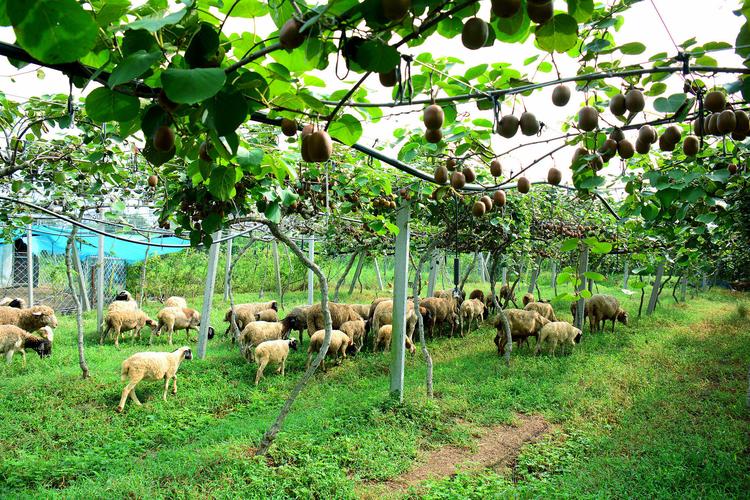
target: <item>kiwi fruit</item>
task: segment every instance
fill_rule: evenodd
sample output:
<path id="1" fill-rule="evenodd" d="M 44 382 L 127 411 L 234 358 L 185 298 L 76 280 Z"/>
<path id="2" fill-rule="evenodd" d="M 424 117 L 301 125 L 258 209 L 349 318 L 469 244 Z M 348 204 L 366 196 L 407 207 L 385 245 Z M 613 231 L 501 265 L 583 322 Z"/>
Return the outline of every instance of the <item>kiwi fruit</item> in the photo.
<path id="1" fill-rule="evenodd" d="M 735 130 L 737 123 L 736 117 L 734 111 L 730 110 L 723 110 L 719 115 L 717 122 L 717 127 L 720 134 L 724 135 L 729 133 Z"/>
<path id="2" fill-rule="evenodd" d="M 654 141 L 655 131 L 652 127 L 648 125 L 644 125 L 639 129 L 638 134 L 638 140 L 643 143 L 652 144 Z"/>
<path id="3" fill-rule="evenodd" d="M 556 86 L 553 90 L 552 95 L 552 101 L 555 106 L 562 107 L 566 106 L 570 100 L 571 94 L 570 88 L 562 84 Z"/>
<path id="4" fill-rule="evenodd" d="M 683 153 L 687 156 L 693 156 L 697 155 L 700 149 L 700 142 L 699 138 L 694 135 L 689 135 L 684 139 L 682 146 Z"/>
<path id="5" fill-rule="evenodd" d="M 539 131 L 539 123 L 537 119 L 533 113 L 526 111 L 520 116 L 519 123 L 522 134 L 526 136 L 531 136 L 536 135 Z"/>
<path id="6" fill-rule="evenodd" d="M 208 152 L 208 143 L 204 141 L 200 144 L 199 149 L 199 159 L 206 162 L 211 162 L 212 160 Z"/>
<path id="7" fill-rule="evenodd" d="M 692 123 L 692 127 L 693 131 L 696 135 L 700 137 L 705 135 L 704 124 L 707 126 L 706 118 L 701 117 L 697 117 Z"/>
<path id="8" fill-rule="evenodd" d="M 473 17 L 466 21 L 463 27 L 461 37 L 462 42 L 465 47 L 471 50 L 476 50 L 484 46 L 489 35 L 489 26 L 485 21 L 477 17 Z"/>
<path id="9" fill-rule="evenodd" d="M 471 183 L 475 181 L 476 179 L 476 175 L 474 171 L 471 167 L 464 167 L 462 171 L 464 178 L 467 183 Z"/>
<path id="10" fill-rule="evenodd" d="M 288 137 L 292 137 L 296 135 L 297 131 L 297 125 L 296 121 L 286 118 L 282 118 L 281 123 L 281 129 L 283 134 Z"/>
<path id="11" fill-rule="evenodd" d="M 517 188 L 520 193 L 525 194 L 529 192 L 531 186 L 530 181 L 524 176 L 522 176 L 518 178 L 517 184 Z"/>
<path id="12" fill-rule="evenodd" d="M 675 149 L 676 143 L 672 142 L 665 132 L 659 138 L 659 146 L 661 150 L 666 152 L 668 151 L 672 151 Z"/>
<path id="13" fill-rule="evenodd" d="M 619 128 L 614 128 L 611 133 L 610 132 L 609 138 L 619 143 L 621 141 L 625 139 L 625 136 L 623 130 Z"/>
<path id="14" fill-rule="evenodd" d="M 329 160 L 333 151 L 333 144 L 329 135 L 326 131 L 320 130 L 314 132 L 304 140 L 308 141 L 308 153 L 313 162 L 324 162 Z"/>
<path id="15" fill-rule="evenodd" d="M 440 129 L 427 129 L 425 132 L 424 137 L 427 142 L 435 144 L 440 142 L 442 138 L 442 133 Z"/>
<path id="16" fill-rule="evenodd" d="M 147 180 L 149 187 L 154 188 L 158 185 L 158 177 L 155 175 L 150 175 Z"/>
<path id="17" fill-rule="evenodd" d="M 671 125 L 665 129 L 663 135 L 667 141 L 675 145 L 680 142 L 681 138 L 682 131 L 679 127 L 675 125 Z"/>
<path id="18" fill-rule="evenodd" d="M 652 132 L 652 139 L 651 143 L 653 144 L 657 142 L 658 140 L 658 133 L 656 129 L 656 128 L 650 125 L 646 125 Z"/>
<path id="19" fill-rule="evenodd" d="M 734 112 L 736 121 L 736 126 L 734 130 L 736 132 L 743 135 L 747 135 L 750 131 L 750 119 L 745 111 L 739 110 Z"/>
<path id="20" fill-rule="evenodd" d="M 170 127 L 166 125 L 161 125 L 156 131 L 153 138 L 153 145 L 156 150 L 162 152 L 167 152 L 173 149 L 175 144 L 175 137 L 174 133 Z"/>
<path id="21" fill-rule="evenodd" d="M 441 165 L 436 168 L 434 174 L 435 181 L 439 184 L 443 185 L 447 183 L 449 174 L 447 167 Z"/>
<path id="22" fill-rule="evenodd" d="M 411 6 L 411 0 L 382 0 L 383 13 L 386 18 L 392 21 L 399 21 L 408 13 Z"/>
<path id="23" fill-rule="evenodd" d="M 382 86 L 387 87 L 394 87 L 397 82 L 397 77 L 396 70 L 395 68 L 390 71 L 382 73 L 379 73 L 379 79 Z"/>
<path id="24" fill-rule="evenodd" d="M 578 166 L 581 161 L 581 158 L 585 156 L 589 155 L 589 151 L 582 147 L 578 147 L 575 151 L 571 161 L 571 166 L 574 167 Z"/>
<path id="25" fill-rule="evenodd" d="M 589 165 L 594 171 L 598 171 L 602 169 L 603 167 L 604 161 L 602 157 L 599 153 L 596 153 L 593 158 L 589 161 Z"/>
<path id="26" fill-rule="evenodd" d="M 303 127 L 303 128 L 300 134 L 303 139 L 308 136 L 310 135 L 317 130 L 316 126 L 312 124 L 308 124 Z"/>
<path id="27" fill-rule="evenodd" d="M 457 164 L 457 162 L 455 158 L 447 158 L 446 161 L 445 165 L 448 170 L 455 170 L 455 168 Z"/>
<path id="28" fill-rule="evenodd" d="M 505 138 L 511 138 L 516 135 L 519 127 L 519 119 L 513 115 L 504 115 L 500 120 L 497 126 L 497 130 L 498 134 Z"/>
<path id="29" fill-rule="evenodd" d="M 161 89 L 158 96 L 158 104 L 166 111 L 172 113 L 176 111 L 179 107 L 179 104 L 175 103 L 169 99 L 163 89 Z"/>
<path id="30" fill-rule="evenodd" d="M 494 204 L 500 207 L 504 206 L 506 203 L 506 196 L 504 191 L 502 190 L 498 190 L 493 193 L 493 194 L 492 198 L 494 202 Z"/>
<path id="31" fill-rule="evenodd" d="M 487 212 L 491 211 L 493 207 L 493 203 L 491 198 L 487 195 L 483 195 L 480 199 L 479 201 L 483 203 L 485 206 Z"/>
<path id="32" fill-rule="evenodd" d="M 301 142 L 300 153 L 303 161 L 307 162 L 311 162 L 313 161 L 309 153 L 309 143 L 308 139 L 311 134 L 303 135 Z"/>
<path id="33" fill-rule="evenodd" d="M 491 0 L 491 6 L 492 12 L 497 16 L 501 18 L 507 18 L 512 17 L 520 10 L 521 6 L 521 0 Z"/>
<path id="34" fill-rule="evenodd" d="M 631 113 L 638 113 L 644 110 L 645 106 L 645 99 L 643 94 L 640 90 L 632 89 L 626 93 L 625 98 L 625 106 L 627 110 Z"/>
<path id="35" fill-rule="evenodd" d="M 622 139 L 624 140 L 618 142 L 618 148 L 617 146 L 618 155 L 623 159 L 629 159 L 633 157 L 635 152 L 634 146 L 631 142 L 626 139 Z"/>
<path id="36" fill-rule="evenodd" d="M 423 120 L 425 127 L 429 130 L 439 130 L 443 126 L 444 120 L 444 111 L 438 104 L 433 104 L 425 108 L 423 116 Z"/>
<path id="37" fill-rule="evenodd" d="M 733 140 L 737 142 L 741 142 L 745 140 L 747 137 L 747 135 L 741 133 L 734 131 L 736 132 L 732 132 L 731 136 Z"/>
<path id="38" fill-rule="evenodd" d="M 279 42 L 284 49 L 291 50 L 298 48 L 305 42 L 305 35 L 299 32 L 303 24 L 293 18 L 285 22 L 279 33 Z"/>
<path id="39" fill-rule="evenodd" d="M 560 170 L 554 167 L 553 167 L 548 170 L 548 174 L 547 179 L 548 183 L 552 185 L 560 185 L 562 178 L 562 174 Z"/>
<path id="40" fill-rule="evenodd" d="M 731 175 L 732 175 L 736 174 L 738 170 L 738 166 L 735 164 L 733 163 L 728 165 L 728 170 Z"/>
<path id="41" fill-rule="evenodd" d="M 635 142 L 635 149 L 638 154 L 647 154 L 650 150 L 651 142 L 649 141 L 645 141 L 643 140 L 639 137 Z"/>
<path id="42" fill-rule="evenodd" d="M 528 0 L 527 5 L 527 12 L 530 19 L 537 24 L 543 24 L 550 20 L 554 15 L 553 1 L 549 0 Z"/>
<path id="43" fill-rule="evenodd" d="M 476 217 L 480 217 L 484 215 L 486 211 L 486 207 L 485 204 L 480 201 L 477 201 L 473 204 L 472 209 L 472 214 Z"/>
<path id="44" fill-rule="evenodd" d="M 719 91 L 712 91 L 707 93 L 704 99 L 704 104 L 705 108 L 714 113 L 720 112 L 724 110 L 726 106 L 726 99 L 723 93 Z"/>
<path id="45" fill-rule="evenodd" d="M 603 161 L 607 162 L 614 157 L 617 152 L 618 142 L 612 139 L 607 139 L 603 144 L 599 150 L 599 153 L 602 155 Z"/>
<path id="46" fill-rule="evenodd" d="M 501 177 L 502 175 L 502 166 L 501 162 L 497 159 L 493 159 L 490 165 L 490 171 L 492 176 L 495 177 Z"/>
<path id="47" fill-rule="evenodd" d="M 626 97 L 621 94 L 617 94 L 610 99 L 609 108 L 611 113 L 616 116 L 623 116 L 627 111 L 626 101 Z"/>
<path id="48" fill-rule="evenodd" d="M 466 182 L 466 178 L 462 172 L 453 172 L 450 178 L 450 182 L 452 187 L 457 190 L 461 189 L 465 186 Z"/>
<path id="49" fill-rule="evenodd" d="M 591 131 L 595 130 L 598 126 L 598 111 L 593 107 L 589 106 L 585 106 L 579 110 L 578 117 L 578 128 L 585 131 Z"/>
<path id="50" fill-rule="evenodd" d="M 706 129 L 707 135 L 715 135 L 713 136 L 719 135 L 718 125 L 718 121 L 719 113 L 714 112 L 710 115 Z"/>

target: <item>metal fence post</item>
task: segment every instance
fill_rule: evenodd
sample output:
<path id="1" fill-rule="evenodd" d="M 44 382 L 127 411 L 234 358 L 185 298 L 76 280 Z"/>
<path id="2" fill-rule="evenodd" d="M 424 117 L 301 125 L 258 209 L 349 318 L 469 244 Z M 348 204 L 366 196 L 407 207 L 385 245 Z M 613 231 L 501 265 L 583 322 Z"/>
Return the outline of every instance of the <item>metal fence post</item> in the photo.
<path id="1" fill-rule="evenodd" d="M 223 296 L 225 301 L 229 301 L 229 292 L 231 263 L 232 259 L 233 239 L 229 239 L 226 244 L 226 259 L 225 266 L 224 285 L 224 289 Z"/>
<path id="2" fill-rule="evenodd" d="M 30 223 L 27 233 L 27 256 L 28 286 L 28 306 L 31 307 L 34 305 L 34 274 L 33 251 L 33 231 L 32 226 Z"/>
<path id="3" fill-rule="evenodd" d="M 396 238 L 394 285 L 392 328 L 391 359 L 390 371 L 391 375 L 390 386 L 391 395 L 403 401 L 404 368 L 406 324 L 407 288 L 408 283 L 410 234 L 409 223 L 411 207 L 409 202 L 403 202 L 399 208 L 397 215 L 397 225 L 399 232 Z"/>
<path id="4" fill-rule="evenodd" d="M 218 263 L 220 244 L 214 242 L 222 237 L 220 230 L 212 235 L 213 241 L 209 251 L 207 275 L 205 284 L 200 326 L 199 330 L 197 350 L 199 359 L 204 359 L 206 354 L 208 338 L 208 329 L 210 326 L 212 302 L 215 284 L 216 270 Z"/>
<path id="5" fill-rule="evenodd" d="M 379 290 L 384 290 L 384 286 L 382 277 L 379 265 L 377 256 L 373 257 L 374 264 Z"/>
<path id="6" fill-rule="evenodd" d="M 308 305 L 312 305 L 314 300 L 314 274 L 312 270 L 308 268 Z M 314 262 L 314 245 L 315 241 L 314 236 L 308 239 L 308 257 L 311 262 Z"/>

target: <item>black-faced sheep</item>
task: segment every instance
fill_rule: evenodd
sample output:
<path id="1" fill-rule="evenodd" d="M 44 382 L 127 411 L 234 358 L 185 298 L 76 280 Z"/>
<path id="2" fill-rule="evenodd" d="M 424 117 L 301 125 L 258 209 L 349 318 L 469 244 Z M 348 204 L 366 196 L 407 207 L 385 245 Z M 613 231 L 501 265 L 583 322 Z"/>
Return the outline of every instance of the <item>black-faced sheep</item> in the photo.
<path id="1" fill-rule="evenodd" d="M 149 325 L 152 329 L 158 325 L 142 310 L 136 311 L 116 311 L 108 312 L 104 320 L 99 342 L 101 346 L 104 342 L 105 337 L 112 331 L 114 335 L 114 344 L 119 350 L 119 334 L 134 330 L 134 338 L 141 339 L 141 331 L 144 326 Z"/>
<path id="2" fill-rule="evenodd" d="M 122 362 L 121 369 L 121 381 L 129 380 L 122 393 L 120 402 L 117 408 L 117 412 L 122 412 L 129 395 L 134 403 L 140 406 L 141 404 L 135 392 L 135 388 L 141 380 L 165 380 L 163 398 L 165 402 L 170 379 L 174 380 L 172 394 L 177 394 L 177 378 L 176 373 L 182 361 L 192 359 L 192 353 L 189 347 L 185 346 L 171 352 L 143 352 L 134 354 Z"/>
<path id="3" fill-rule="evenodd" d="M 517 309 L 509 309 L 504 311 L 510 325 L 512 341 L 518 342 L 519 348 L 525 342 L 527 343 L 529 337 L 538 337 L 540 331 L 549 321 L 536 312 Z M 495 325 L 497 332 L 494 341 L 497 347 L 499 356 L 503 356 L 505 352 L 506 338 L 502 325 L 498 317 L 495 321 Z"/>
<path id="4" fill-rule="evenodd" d="M 346 359 L 346 352 L 349 347 L 353 345 L 353 340 L 340 330 L 332 330 L 330 344 L 327 352 L 326 357 L 331 357 L 335 359 L 337 364 L 340 364 L 342 359 Z M 319 352 L 322 347 L 325 335 L 325 330 L 319 330 L 310 335 L 310 343 L 308 349 L 308 356 L 306 366 L 306 370 L 311 364 L 314 356 Z M 325 358 L 322 361 L 322 369 L 326 372 Z"/>
<path id="5" fill-rule="evenodd" d="M 134 311 L 139 309 L 138 304 L 129 292 L 125 291 L 121 291 L 115 296 L 115 300 L 108 305 L 107 312 L 122 311 Z"/>
<path id="6" fill-rule="evenodd" d="M 178 296 L 171 296 L 164 301 L 163 307 L 171 307 L 188 308 L 187 302 L 185 298 Z"/>
<path id="7" fill-rule="evenodd" d="M 159 335 L 162 330 L 166 328 L 169 336 L 169 344 L 173 345 L 173 336 L 174 330 L 185 330 L 188 342 L 192 342 L 190 334 L 191 329 L 198 331 L 198 327 L 200 326 L 201 318 L 200 314 L 197 310 L 189 308 L 167 307 L 160 310 L 157 315 L 158 325 L 155 331 L 152 331 L 149 342 L 151 344 L 154 334 Z"/>
<path id="8" fill-rule="evenodd" d="M 21 309 L 5 306 L 7 307 L 0 307 L 0 325 L 5 324 L 14 325 L 28 332 L 39 330 L 46 326 L 57 329 L 58 321 L 53 309 L 47 306 L 35 306 L 25 309 Z"/>
<path id="9" fill-rule="evenodd" d="M 342 324 L 348 321 L 353 321 L 361 319 L 358 313 L 351 307 L 347 304 L 330 302 L 328 303 L 333 329 L 339 329 Z M 308 334 L 311 336 L 316 332 L 324 328 L 324 324 L 321 304 L 314 304 L 307 310 L 307 324 Z"/>
<path id="10" fill-rule="evenodd" d="M 298 346 L 295 338 L 281 339 L 265 341 L 258 345 L 254 353 L 254 359 L 258 366 L 256 374 L 255 383 L 256 387 L 263 376 L 265 367 L 271 362 L 279 365 L 277 371 L 283 378 L 285 371 L 285 366 L 286 360 L 289 354 L 290 348 L 296 351 Z"/>
<path id="11" fill-rule="evenodd" d="M 433 337 L 435 327 L 440 328 L 446 325 L 450 325 L 450 335 L 453 335 L 456 323 L 457 315 L 457 309 L 458 305 L 456 299 L 452 298 L 430 297 L 420 301 L 420 305 L 429 310 L 432 320 L 432 326 L 429 330 L 429 336 Z"/>
<path id="12" fill-rule="evenodd" d="M 44 336 L 40 337 L 29 333 L 25 330 L 14 325 L 0 325 L 0 355 L 5 355 L 7 364 L 11 364 L 13 355 L 17 352 L 22 353 L 23 366 L 26 367 L 26 354 L 25 349 L 31 349 L 38 353 L 41 358 L 51 356 L 52 346 L 51 330 L 45 326 Z"/>
<path id="13" fill-rule="evenodd" d="M 285 316 L 290 320 L 291 330 L 296 330 L 300 335 L 300 343 L 302 342 L 304 330 L 307 328 L 307 312 L 310 306 L 298 306 L 293 309 Z"/>
<path id="14" fill-rule="evenodd" d="M 471 332 L 471 324 L 476 318 L 477 328 L 479 325 L 479 321 L 483 316 L 485 308 L 484 303 L 478 298 L 470 299 L 462 303 L 460 308 L 461 320 L 461 336 L 464 337 L 464 327 L 467 326 L 467 331 Z"/>
<path id="15" fill-rule="evenodd" d="M 389 351 L 390 349 L 392 338 L 392 325 L 384 325 L 378 330 L 373 351 L 377 352 L 378 348 L 382 348 L 383 352 Z M 416 348 L 413 342 L 408 336 L 405 336 L 405 349 L 413 356 L 416 352 Z"/>
<path id="16" fill-rule="evenodd" d="M 551 304 L 547 303 L 539 302 L 531 302 L 524 307 L 524 310 L 531 311 L 535 311 L 547 319 L 552 322 L 558 321 L 555 314 L 554 310 Z"/>
<path id="17" fill-rule="evenodd" d="M 255 320 L 257 321 L 274 322 L 278 322 L 279 320 L 277 311 L 273 309 L 265 309 L 267 310 L 260 311 L 255 314 Z"/>
<path id="18" fill-rule="evenodd" d="M 543 343 L 547 342 L 551 344 L 551 352 L 554 357 L 556 349 L 558 343 L 562 345 L 563 352 L 568 344 L 572 346 L 579 342 L 582 334 L 581 330 L 566 322 L 550 322 L 542 327 L 540 331 L 538 340 L 535 351 L 535 355 L 540 353 Z"/>
<path id="19" fill-rule="evenodd" d="M 596 294 L 588 300 L 586 305 L 590 322 L 590 327 L 592 332 L 603 330 L 604 323 L 608 320 L 612 320 L 612 333 L 614 333 L 616 320 L 627 326 L 628 320 L 628 315 L 626 311 L 620 307 L 618 300 L 614 296 Z"/>
<path id="20" fill-rule="evenodd" d="M 0 307 L 11 307 L 21 309 L 26 309 L 27 305 L 26 301 L 22 298 L 4 297 L 0 302 Z"/>

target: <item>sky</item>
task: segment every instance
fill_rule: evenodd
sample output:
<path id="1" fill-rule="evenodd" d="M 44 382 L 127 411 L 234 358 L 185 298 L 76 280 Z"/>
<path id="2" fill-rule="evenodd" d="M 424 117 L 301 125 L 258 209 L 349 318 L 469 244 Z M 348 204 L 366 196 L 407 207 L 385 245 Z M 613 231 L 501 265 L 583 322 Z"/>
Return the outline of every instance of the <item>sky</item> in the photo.
<path id="1" fill-rule="evenodd" d="M 728 0 L 644 0 L 625 12 L 625 24 L 614 36 L 618 45 L 639 40 L 648 47 L 645 53 L 622 60 L 624 64 L 641 63 L 653 54 L 665 52 L 673 56 L 677 51 L 654 9 L 660 11 L 667 26 L 677 44 L 695 36 L 700 44 L 710 41 L 724 41 L 733 44 L 743 21 L 732 12 L 741 2 Z M 456 73 L 461 74 L 468 68 L 481 63 L 508 62 L 515 68 L 523 68 L 523 61 L 533 54 L 545 54 L 533 46 L 533 37 L 523 45 L 497 43 L 493 46 L 471 51 L 462 46 L 459 38 L 448 40 L 435 35 L 429 42 L 415 49 L 412 56 L 429 48 L 430 53 L 457 57 L 466 63 L 456 68 Z M 24 100 L 31 96 L 68 92 L 67 78 L 51 70 L 43 69 L 43 79 L 35 67 L 28 66 L 19 71 L 0 57 L 0 90 L 12 99 Z M 551 106 L 551 87 L 524 98 L 523 104 L 548 126 L 540 140 L 561 134 L 561 126 L 565 119 L 576 112 L 582 101 L 582 94 L 574 93 L 570 103 L 564 109 Z M 360 142 L 370 147 L 377 138 L 382 145 L 384 137 L 392 137 L 392 131 L 399 127 L 412 128 L 421 126 L 421 106 L 413 108 L 417 112 L 388 119 L 376 124 L 368 124 Z M 574 149 L 571 145 L 528 170 L 526 174 L 532 181 L 545 179 L 549 168 L 555 165 L 564 172 L 563 183 L 570 183 L 569 166 Z M 515 172 L 532 161 L 544 155 L 559 143 L 525 147 L 500 159 L 507 171 Z M 341 82 L 334 75 L 334 63 L 327 70 L 317 74 L 327 82 L 326 92 L 350 86 L 359 75 L 350 74 L 350 80 Z M 390 89 L 381 88 L 376 76 L 372 76 L 366 84 L 372 101 L 390 101 Z M 493 137 L 493 149 L 497 154 L 530 140 L 520 134 L 511 139 Z M 720 65 L 742 67 L 742 59 L 729 50 L 711 54 Z M 567 56 L 560 56 L 555 58 L 563 77 L 575 75 L 578 64 Z M 491 111 L 479 111 L 473 102 L 459 106 L 459 112 L 470 112 L 472 118 L 492 118 Z M 247 20 L 226 23 L 225 33 L 247 31 Z M 681 92 L 682 82 L 680 76 L 673 76 L 666 83 L 670 86 L 665 95 Z M 269 18 L 256 23 L 258 33 L 264 35 L 275 29 Z M 15 39 L 12 28 L 0 28 L 0 40 L 12 43 Z M 619 159 L 613 159 L 605 171 L 615 175 L 622 167 Z M 484 0 L 478 16 L 489 20 L 490 2 Z M 653 99 L 648 99 L 646 107 L 647 117 L 654 118 L 660 116 L 653 111 Z M 714 80 L 718 86 L 736 79 L 730 75 L 720 75 Z M 553 73 L 538 73 L 532 81 L 546 81 L 554 78 Z M 565 9 L 565 1 L 556 0 L 556 9 Z M 636 132 L 630 132 L 626 135 L 634 142 Z M 525 68 L 531 76 L 535 64 Z M 395 156 L 396 151 L 389 147 L 386 152 Z M 510 109 L 504 106 L 502 111 L 506 112 Z M 399 112 L 410 108 L 399 108 Z M 90 86 L 86 92 L 96 87 Z"/>

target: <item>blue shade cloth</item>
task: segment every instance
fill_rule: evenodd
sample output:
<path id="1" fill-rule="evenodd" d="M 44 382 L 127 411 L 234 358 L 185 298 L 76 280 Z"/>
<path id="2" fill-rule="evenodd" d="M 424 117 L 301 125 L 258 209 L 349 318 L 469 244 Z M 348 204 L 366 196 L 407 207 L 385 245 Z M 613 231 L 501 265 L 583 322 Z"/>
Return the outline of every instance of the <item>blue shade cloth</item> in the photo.
<path id="1" fill-rule="evenodd" d="M 33 235 L 32 251 L 34 255 L 39 255 L 44 252 L 54 255 L 64 255 L 70 229 L 41 225 L 33 225 Z M 105 256 L 120 258 L 129 263 L 134 263 L 144 260 L 147 246 L 123 241 L 104 236 L 104 248 Z M 98 234 L 80 228 L 77 234 L 79 256 L 83 261 L 86 257 L 98 255 Z M 172 236 L 166 236 L 152 235 L 151 240 L 151 248 L 148 256 L 161 255 L 182 251 L 180 248 L 166 248 L 158 245 L 163 244 L 177 244 L 181 245 L 190 244 L 185 240 Z M 123 236 L 133 240 L 148 242 L 146 237 L 133 233 L 128 233 Z M 26 243 L 26 232 L 16 235 Z"/>

